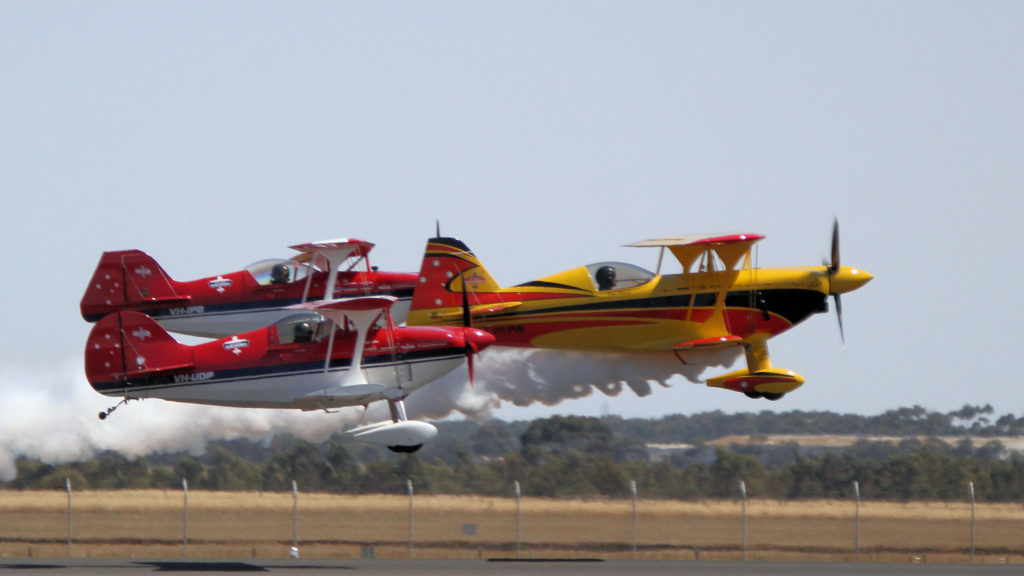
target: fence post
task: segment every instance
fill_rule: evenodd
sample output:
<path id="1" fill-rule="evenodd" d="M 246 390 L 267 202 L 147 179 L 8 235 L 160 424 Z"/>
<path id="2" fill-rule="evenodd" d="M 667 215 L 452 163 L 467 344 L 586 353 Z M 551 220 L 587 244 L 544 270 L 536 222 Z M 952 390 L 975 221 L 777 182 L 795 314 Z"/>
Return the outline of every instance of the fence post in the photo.
<path id="1" fill-rule="evenodd" d="M 971 507 L 970 541 L 970 560 L 971 564 L 975 564 L 975 491 L 973 482 L 969 482 L 968 484 Z"/>
<path id="2" fill-rule="evenodd" d="M 411 479 L 407 479 L 406 485 L 409 498 L 408 525 L 408 554 L 410 559 L 412 559 L 414 555 L 414 543 L 413 520 L 413 505 L 414 491 Z"/>
<path id="3" fill-rule="evenodd" d="M 739 482 L 739 489 L 741 497 L 742 507 L 742 557 L 743 561 L 747 561 L 747 494 L 745 482 L 741 479 Z"/>
<path id="4" fill-rule="evenodd" d="M 853 487 L 855 498 L 855 561 L 859 562 L 860 556 L 860 495 L 859 482 L 855 480 L 853 482 Z"/>
<path id="5" fill-rule="evenodd" d="M 290 556 L 293 558 L 299 558 L 298 539 L 298 495 L 297 482 L 293 479 L 292 483 L 293 501 L 293 545 L 290 551 Z"/>
<path id="6" fill-rule="evenodd" d="M 516 559 L 520 559 L 521 555 L 521 492 L 519 480 L 513 482 L 513 490 L 516 501 L 516 543 L 515 545 Z"/>
<path id="7" fill-rule="evenodd" d="M 637 508 L 637 486 L 635 480 L 630 479 L 629 485 L 632 498 L 632 558 L 636 560 L 637 552 L 637 541 L 638 537 L 637 532 L 638 525 Z"/>
<path id="8" fill-rule="evenodd" d="M 187 559 L 188 551 L 188 486 L 187 479 L 183 477 L 182 484 L 184 497 L 183 508 L 183 557 Z"/>
<path id="9" fill-rule="evenodd" d="M 67 500 L 67 556 L 72 557 L 72 486 L 69 476 L 66 480 Z"/>

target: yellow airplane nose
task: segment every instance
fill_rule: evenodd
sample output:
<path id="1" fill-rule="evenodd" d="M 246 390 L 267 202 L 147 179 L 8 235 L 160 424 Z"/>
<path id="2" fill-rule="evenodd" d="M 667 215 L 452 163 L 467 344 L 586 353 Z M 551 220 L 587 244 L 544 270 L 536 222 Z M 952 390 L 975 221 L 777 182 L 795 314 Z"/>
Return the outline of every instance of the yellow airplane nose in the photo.
<path id="1" fill-rule="evenodd" d="M 829 294 L 840 294 L 856 290 L 873 279 L 873 275 L 863 270 L 846 266 L 841 266 L 836 270 L 829 274 L 830 283 Z"/>

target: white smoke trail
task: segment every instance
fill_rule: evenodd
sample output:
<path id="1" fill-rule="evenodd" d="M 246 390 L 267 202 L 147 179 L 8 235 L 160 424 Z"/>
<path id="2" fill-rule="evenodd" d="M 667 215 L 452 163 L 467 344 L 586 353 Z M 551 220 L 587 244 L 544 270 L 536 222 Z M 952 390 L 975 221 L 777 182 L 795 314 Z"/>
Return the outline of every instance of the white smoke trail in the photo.
<path id="1" fill-rule="evenodd" d="M 456 411 L 472 419 L 485 419 L 505 401 L 523 407 L 539 402 L 546 405 L 554 405 L 563 401 L 589 396 L 596 389 L 608 396 L 617 396 L 626 386 L 641 398 L 652 394 L 652 382 L 667 388 L 672 377 L 680 375 L 693 382 L 700 382 L 699 376 L 708 366 L 726 366 L 737 360 L 738 349 L 688 353 L 686 365 L 671 353 L 620 353 L 501 348 L 490 347 L 476 358 L 475 386 L 468 386 L 466 372 L 457 370 L 409 397 L 407 403 L 410 413 L 429 418 L 440 418 Z"/>
<path id="2" fill-rule="evenodd" d="M 286 431 L 309 441 L 323 440 L 346 424 L 359 421 L 362 416 L 362 409 L 346 409 L 339 414 L 303 413 L 297 411 L 224 408 L 171 403 L 160 400 L 132 401 L 118 409 L 111 417 L 103 422 L 96 417 L 100 411 L 117 401 L 94 392 L 85 378 L 81 360 L 77 358 L 56 366 L 39 368 L 0 367 L 0 403 L 4 408 L 5 417 L 0 420 L 0 480 L 9 481 L 16 476 L 15 459 L 19 457 L 35 458 L 50 464 L 83 460 L 101 451 L 112 450 L 133 457 L 154 453 L 184 451 L 201 455 L 210 439 L 267 438 Z"/>
<path id="3" fill-rule="evenodd" d="M 86 459 L 103 450 L 114 450 L 132 458 L 154 453 L 185 451 L 201 455 L 211 440 L 240 438 L 266 439 L 283 432 L 317 443 L 350 425 L 388 419 L 386 402 L 373 403 L 368 409 L 348 408 L 330 413 L 212 407 L 172 403 L 154 399 L 129 402 L 104 422 L 96 414 L 116 401 L 93 392 L 85 378 L 81 358 L 72 358 L 59 365 L 40 368 L 0 366 L 0 406 L 4 406 L 4 417 L 0 419 L 0 481 L 11 481 L 16 475 L 15 460 L 19 457 L 34 458 L 52 464 Z M 614 397 L 627 387 L 640 397 L 652 394 L 651 382 L 667 388 L 669 379 L 679 373 L 695 383 L 704 366 L 729 364 L 737 357 L 734 351 L 687 359 L 701 364 L 683 365 L 671 354 L 619 354 L 489 348 L 476 359 L 476 384 L 469 387 L 466 369 L 458 369 L 412 394 L 407 400 L 407 411 L 412 418 L 442 418 L 456 412 L 473 419 L 485 419 L 505 401 L 522 407 L 538 402 L 551 406 L 565 400 L 589 396 L 595 389 Z"/>

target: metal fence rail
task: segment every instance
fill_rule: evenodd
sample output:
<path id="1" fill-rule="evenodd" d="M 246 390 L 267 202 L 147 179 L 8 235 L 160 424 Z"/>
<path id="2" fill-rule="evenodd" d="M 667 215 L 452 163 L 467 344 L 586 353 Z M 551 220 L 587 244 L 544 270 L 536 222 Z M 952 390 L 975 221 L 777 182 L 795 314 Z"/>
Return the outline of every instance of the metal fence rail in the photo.
<path id="1" fill-rule="evenodd" d="M 689 510 L 674 512 L 675 501 L 644 500 L 636 482 L 630 480 L 628 500 L 561 501 L 523 497 L 518 480 L 511 487 L 511 499 L 465 496 L 474 506 L 440 509 L 435 500 L 446 497 L 415 493 L 412 481 L 406 481 L 405 534 L 401 537 L 402 511 L 393 505 L 375 504 L 377 509 L 355 517 L 361 499 L 394 499 L 386 496 L 351 496 L 346 507 L 327 503 L 337 495 L 307 494 L 300 508 L 299 486 L 293 481 L 289 514 L 257 509 L 235 509 L 217 504 L 218 493 L 204 493 L 198 506 L 183 479 L 180 510 L 181 534 L 176 553 L 182 557 L 249 553 L 262 556 L 313 556 L 440 557 L 545 557 L 554 555 L 629 558 L 728 559 L 811 559 L 872 560 L 1024 563 L 1024 507 L 1011 505 L 996 519 L 990 511 L 979 515 L 973 483 L 968 483 L 964 503 L 936 503 L 938 517 L 930 520 L 938 536 L 912 534 L 926 524 L 906 514 L 881 517 L 870 509 L 892 504 L 863 502 L 858 483 L 854 481 L 851 501 L 828 501 L 826 512 L 798 513 L 801 504 L 748 499 L 747 485 L 740 480 L 735 500 L 692 505 Z M 66 481 L 66 534 L 63 539 L 35 527 L 31 512 L 0 504 L 0 556 L 68 555 L 130 555 L 142 547 L 157 556 L 174 556 L 173 505 L 164 505 L 159 511 L 99 509 L 85 503 L 87 492 L 75 499 L 70 479 Z M 93 518 L 113 517 L 126 513 L 125 521 L 113 521 L 104 533 Z M 907 532 L 902 541 L 886 535 Z M 60 513 L 52 509 L 45 513 L 52 518 Z M 979 533 L 979 523 L 990 529 Z M 53 548 L 59 542 L 65 550 Z"/>

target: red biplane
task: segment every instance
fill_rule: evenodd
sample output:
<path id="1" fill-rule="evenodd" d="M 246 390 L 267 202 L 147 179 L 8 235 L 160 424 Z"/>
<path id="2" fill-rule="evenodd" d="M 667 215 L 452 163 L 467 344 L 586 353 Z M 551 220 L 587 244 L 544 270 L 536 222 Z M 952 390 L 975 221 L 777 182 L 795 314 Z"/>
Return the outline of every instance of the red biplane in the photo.
<path id="1" fill-rule="evenodd" d="M 494 336 L 472 327 L 396 327 L 388 311 L 398 300 L 390 296 L 372 296 L 303 304 L 287 309 L 288 315 L 269 326 L 192 346 L 179 343 L 149 316 L 135 311 L 121 311 L 104 316 L 93 327 L 86 346 L 85 367 L 88 382 L 100 394 L 123 398 L 119 404 L 100 413 L 101 420 L 127 400 L 150 398 L 189 403 L 223 406 L 311 410 L 363 405 L 383 399 L 389 403 L 392 420 L 350 430 L 349 435 L 357 440 L 387 446 L 396 452 L 413 452 L 438 433 L 430 423 L 407 420 L 403 399 L 413 391 L 459 367 L 468 355 L 472 379 L 472 355 L 494 342 Z"/>
<path id="2" fill-rule="evenodd" d="M 405 321 L 417 276 L 411 273 L 381 272 L 369 265 L 368 254 L 375 244 L 357 239 L 339 239 L 291 246 L 300 253 L 291 259 L 263 260 L 240 271 L 189 281 L 174 281 L 153 258 L 139 250 L 104 252 L 80 304 L 81 315 L 89 322 L 96 322 L 108 314 L 125 310 L 141 312 L 153 318 L 169 331 L 197 336 L 218 338 L 263 327 L 293 313 L 288 307 L 299 303 L 357 296 L 390 295 L 398 299 L 391 311 L 394 322 L 401 323 Z"/>

